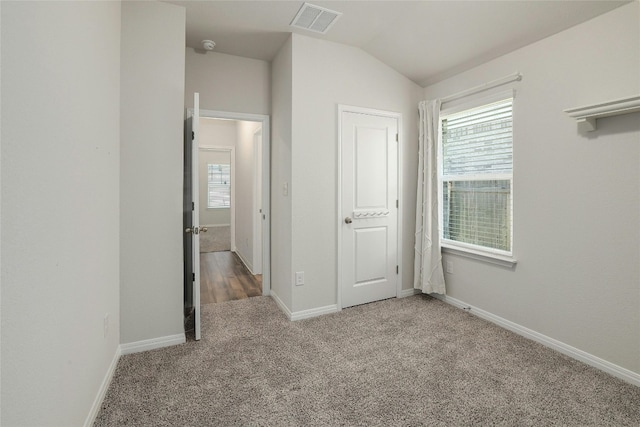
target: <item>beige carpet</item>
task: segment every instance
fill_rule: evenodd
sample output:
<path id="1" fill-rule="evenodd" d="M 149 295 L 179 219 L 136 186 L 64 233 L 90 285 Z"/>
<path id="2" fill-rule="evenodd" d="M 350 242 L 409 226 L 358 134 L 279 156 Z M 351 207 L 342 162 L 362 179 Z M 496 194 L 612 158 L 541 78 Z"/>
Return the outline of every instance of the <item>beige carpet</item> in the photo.
<path id="1" fill-rule="evenodd" d="M 97 426 L 356 426 L 488 426 L 640 426 L 640 389 L 425 295 L 388 300 L 344 310 L 340 313 L 290 323 L 268 296 L 203 306 L 203 337 L 201 341 L 122 357 L 96 423 Z"/>
<path id="2" fill-rule="evenodd" d="M 201 233 L 199 234 L 200 238 L 200 253 L 224 251 L 231 251 L 230 226 L 209 226 L 207 232 Z"/>

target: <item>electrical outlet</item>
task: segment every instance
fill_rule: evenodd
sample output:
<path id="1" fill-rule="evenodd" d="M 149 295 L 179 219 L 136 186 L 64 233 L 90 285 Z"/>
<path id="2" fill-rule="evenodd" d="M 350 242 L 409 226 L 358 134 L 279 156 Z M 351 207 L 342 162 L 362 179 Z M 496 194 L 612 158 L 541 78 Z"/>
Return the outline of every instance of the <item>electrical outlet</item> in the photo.
<path id="1" fill-rule="evenodd" d="M 453 261 L 446 261 L 446 273 L 451 274 L 453 274 Z"/>
<path id="2" fill-rule="evenodd" d="M 304 271 L 300 271 L 295 273 L 295 284 L 296 286 L 300 286 L 304 285 Z"/>
<path id="3" fill-rule="evenodd" d="M 109 329 L 109 313 L 105 314 L 103 321 L 103 327 L 104 337 L 105 339 L 108 335 Z"/>

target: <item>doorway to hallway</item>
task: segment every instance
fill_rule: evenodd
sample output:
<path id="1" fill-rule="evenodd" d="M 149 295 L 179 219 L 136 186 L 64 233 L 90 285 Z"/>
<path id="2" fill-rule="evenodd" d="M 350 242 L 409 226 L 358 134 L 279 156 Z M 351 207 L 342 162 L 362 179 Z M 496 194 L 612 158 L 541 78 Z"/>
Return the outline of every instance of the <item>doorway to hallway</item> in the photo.
<path id="1" fill-rule="evenodd" d="M 200 115 L 199 122 L 198 154 L 199 177 L 199 219 L 201 230 L 199 237 L 201 305 L 262 295 L 262 180 L 262 133 L 263 123 L 259 121 L 224 119 Z"/>
<path id="2" fill-rule="evenodd" d="M 184 201 L 185 253 L 185 325 L 193 323 L 196 341 L 200 338 L 200 305 L 240 296 L 270 295 L 270 191 L 270 166 L 269 117 L 265 115 L 199 110 L 199 97 L 197 92 L 194 96 L 194 108 L 188 110 L 185 131 L 185 197 Z M 219 266 L 217 261 L 203 260 L 209 267 L 206 271 L 199 266 L 202 259 L 200 240 L 213 227 L 229 225 L 231 249 L 226 264 L 236 271 L 234 280 L 227 281 L 225 292 L 219 291 L 216 296 L 201 301 L 201 291 L 214 293 L 215 282 L 210 281 L 201 287 L 201 275 L 212 277 L 218 273 L 211 271 L 211 266 Z M 228 149 L 231 153 L 230 170 L 225 170 L 224 162 L 218 160 L 206 165 L 206 169 L 212 169 L 214 178 L 218 175 L 218 182 L 202 182 L 200 154 L 202 150 Z M 223 206 L 215 206 L 214 200 L 230 201 L 226 224 L 216 224 L 201 212 L 201 208 L 218 209 L 218 214 L 224 213 Z M 225 121 L 236 137 L 207 139 L 206 120 L 218 127 Z M 220 186 L 230 184 L 226 195 Z M 252 281 L 240 280 L 249 276 L 255 276 Z M 215 254 L 203 257 L 216 259 Z M 198 189 L 207 189 L 204 195 Z M 214 221 L 225 222 L 223 217 Z M 191 316 L 195 321 L 189 322 Z"/>

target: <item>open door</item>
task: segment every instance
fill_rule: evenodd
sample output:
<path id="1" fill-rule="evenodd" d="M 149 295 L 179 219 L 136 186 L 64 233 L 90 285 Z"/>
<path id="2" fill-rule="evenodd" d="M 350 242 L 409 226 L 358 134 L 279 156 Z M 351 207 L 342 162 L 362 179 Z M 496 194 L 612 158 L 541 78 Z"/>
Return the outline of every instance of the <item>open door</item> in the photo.
<path id="1" fill-rule="evenodd" d="M 184 205 L 183 209 L 184 238 L 184 299 L 185 317 L 193 315 L 194 319 L 195 339 L 200 340 L 201 336 L 200 313 L 200 275 L 199 232 L 208 230 L 199 226 L 198 150 L 199 106 L 199 93 L 194 93 L 194 110 L 188 114 L 185 126 L 184 161 Z"/>

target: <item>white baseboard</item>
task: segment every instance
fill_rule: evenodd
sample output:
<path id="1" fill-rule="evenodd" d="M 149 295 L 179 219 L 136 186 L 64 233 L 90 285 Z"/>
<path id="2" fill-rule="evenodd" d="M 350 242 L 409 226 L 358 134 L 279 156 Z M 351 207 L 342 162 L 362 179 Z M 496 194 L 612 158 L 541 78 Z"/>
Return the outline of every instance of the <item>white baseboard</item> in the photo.
<path id="1" fill-rule="evenodd" d="M 489 312 L 470 305 L 457 299 L 447 296 L 435 294 L 430 295 L 453 306 L 460 308 L 497 325 L 539 343 L 586 364 L 596 368 L 636 386 L 640 386 L 640 374 L 614 364 L 584 351 L 557 340 L 549 337 Z"/>
<path id="2" fill-rule="evenodd" d="M 116 367 L 121 355 L 121 347 L 118 346 L 115 353 L 98 391 L 88 415 L 83 425 L 86 427 L 90 427 L 93 425 L 100 410 L 105 396 L 113 377 Z"/>
<path id="3" fill-rule="evenodd" d="M 336 303 L 331 305 L 311 309 L 294 312 L 291 313 L 290 320 L 295 321 L 315 317 L 328 314 L 334 313 L 338 311 Z"/>
<path id="4" fill-rule="evenodd" d="M 315 317 L 323 315 L 328 314 L 334 313 L 338 311 L 337 305 L 334 304 L 332 305 L 305 310 L 293 312 L 286 306 L 275 292 L 271 289 L 271 297 L 287 317 L 290 321 L 295 321 Z"/>
<path id="5" fill-rule="evenodd" d="M 288 308 L 282 301 L 276 293 L 272 289 L 270 293 L 270 297 L 275 301 L 278 306 L 289 319 L 291 319 L 291 312 Z"/>
<path id="6" fill-rule="evenodd" d="M 186 340 L 185 333 L 173 335 L 139 341 L 120 345 L 121 353 L 123 355 L 141 352 L 185 343 Z"/>
<path id="7" fill-rule="evenodd" d="M 185 343 L 186 339 L 184 333 L 174 335 L 124 344 L 118 346 L 111 362 L 98 391 L 88 415 L 83 425 L 89 427 L 93 425 L 100 410 L 107 391 L 110 385 L 119 360 L 122 355 L 140 352 L 179 344 Z"/>
<path id="8" fill-rule="evenodd" d="M 420 294 L 423 292 L 419 289 L 404 289 L 402 290 L 401 290 L 399 296 L 398 294 L 398 298 L 403 298 L 419 294 Z"/>
<path id="9" fill-rule="evenodd" d="M 234 252 L 236 253 L 241 261 L 253 276 L 254 275 L 256 274 L 253 272 L 253 268 L 251 264 L 247 261 L 245 257 L 239 250 L 235 250 Z"/>

